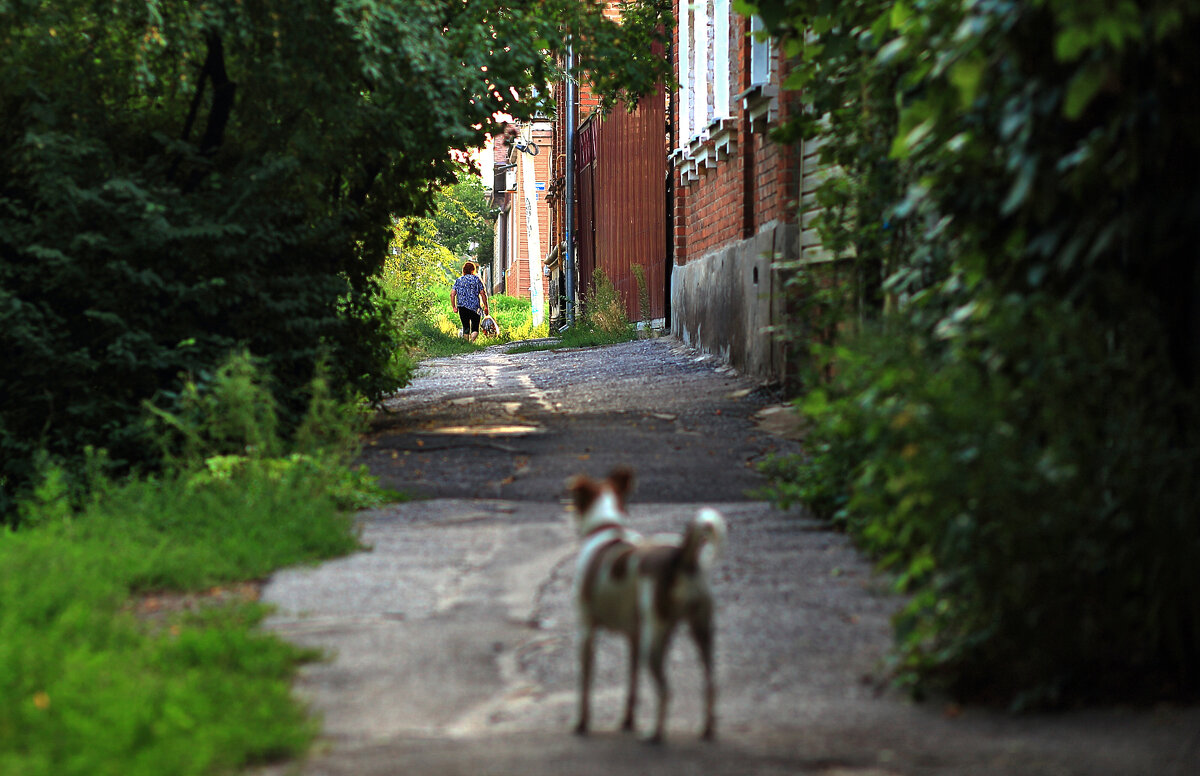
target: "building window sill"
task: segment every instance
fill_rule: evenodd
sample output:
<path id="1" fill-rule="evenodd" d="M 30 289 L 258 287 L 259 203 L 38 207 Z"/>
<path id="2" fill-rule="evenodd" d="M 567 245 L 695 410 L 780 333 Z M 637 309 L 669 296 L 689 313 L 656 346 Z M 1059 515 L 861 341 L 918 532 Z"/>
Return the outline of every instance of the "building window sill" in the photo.
<path id="1" fill-rule="evenodd" d="M 721 118 L 713 122 L 708 129 L 708 135 L 712 145 L 715 161 L 721 162 L 733 155 L 736 151 L 738 141 L 736 120 L 732 118 Z"/>
<path id="2" fill-rule="evenodd" d="M 690 156 L 694 161 L 698 171 L 703 172 L 716 167 L 716 161 L 713 145 L 706 132 L 693 138 L 688 148 Z"/>
<path id="3" fill-rule="evenodd" d="M 699 177 L 696 160 L 691 155 L 690 148 L 677 148 L 672 153 L 670 158 L 673 166 L 679 176 L 679 185 L 685 187 L 696 181 Z"/>
<path id="4" fill-rule="evenodd" d="M 765 133 L 777 121 L 779 104 L 778 97 L 779 89 L 776 84 L 767 83 L 755 86 L 739 94 L 738 99 L 742 102 L 743 108 L 748 114 L 751 132 L 758 133 Z"/>

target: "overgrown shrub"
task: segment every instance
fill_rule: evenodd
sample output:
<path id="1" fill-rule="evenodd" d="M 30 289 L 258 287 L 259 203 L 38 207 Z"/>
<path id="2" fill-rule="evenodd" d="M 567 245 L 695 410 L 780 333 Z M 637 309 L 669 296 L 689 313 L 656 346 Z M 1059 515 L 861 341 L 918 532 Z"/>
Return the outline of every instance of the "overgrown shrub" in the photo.
<path id="1" fill-rule="evenodd" d="M 638 297 L 639 325 L 648 332 L 651 324 L 651 305 L 649 287 L 645 267 L 641 264 L 632 264 L 630 268 L 634 276 L 637 287 Z"/>
<path id="2" fill-rule="evenodd" d="M 1036 3 L 878 0 L 837 4 L 792 0 L 761 0 L 737 5 L 759 13 L 793 59 L 788 83 L 802 105 L 776 139 L 822 136 L 821 159 L 831 166 L 818 192 L 821 238 L 854 276 L 828 299 L 799 299 L 796 332 L 814 326 L 839 346 L 818 351 L 808 388 L 829 385 L 805 401 L 814 425 L 807 459 L 775 465 L 783 499 L 807 498 L 839 519 L 913 591 L 913 603 L 898 623 L 899 669 L 905 681 L 1023 705 L 1053 704 L 1090 696 L 1150 696 L 1200 692 L 1191 656 L 1200 653 L 1200 605 L 1196 577 L 1186 571 L 1200 554 L 1195 513 L 1197 486 L 1188 471 L 1199 460 L 1200 266 L 1193 255 L 1200 236 L 1200 199 L 1195 182 L 1177 172 L 1200 162 L 1200 136 L 1192 131 L 1200 6 L 1179 2 L 1103 5 L 1075 0 Z M 819 286 L 799 264 L 793 288 L 806 293 Z"/>
<path id="3" fill-rule="evenodd" d="M 543 87 L 554 71 L 554 54 L 574 38 L 581 66 L 591 67 L 607 101 L 624 88 L 645 93 L 667 66 L 648 44 L 665 35 L 661 3 L 628 3 L 625 23 L 617 26 L 597 5 L 566 0 L 508 3 L 503 13 L 475 4 L 296 0 L 282 13 L 274 5 L 234 0 L 94 3 L 89 0 L 12 0 L 0 12 L 0 394 L 0 519 L 7 522 L 17 499 L 31 487 L 39 449 L 78 463 L 85 447 L 107 448 L 115 471 L 157 465 L 140 425 L 142 403 L 179 390 L 182 373 L 200 380 L 236 348 L 268 359 L 285 429 L 298 420 L 305 407 L 302 391 L 321 358 L 338 393 L 377 399 L 400 386 L 409 373 L 394 341 L 394 315 L 375 285 L 396 217 L 427 212 L 438 188 L 460 174 L 450 150 L 482 145 L 501 113 L 524 118 L 545 109 Z"/>
<path id="4" fill-rule="evenodd" d="M 1200 691 L 1193 657 L 1200 648 L 1200 581 L 1191 570 L 1200 554 L 1200 526 L 1192 506 L 1200 502 L 1200 484 L 1191 472 L 1200 452 L 1180 438 L 1180 422 L 1200 422 L 1200 412 L 1158 379 L 1165 355 L 1150 335 L 1140 359 L 1115 362 L 1095 321 L 1048 301 L 1031 312 L 1021 304 L 991 309 L 991 342 L 932 347 L 914 331 L 870 331 L 838 348 L 834 380 L 798 402 L 812 424 L 804 456 L 771 464 L 778 501 L 804 501 L 844 526 L 913 599 L 897 621 L 897 669 L 900 680 L 921 690 L 940 687 L 966 697 L 1002 699 L 1021 707 L 1090 697 L 1147 697 Z"/>
<path id="5" fill-rule="evenodd" d="M 289 439 L 280 435 L 277 422 L 278 406 L 262 364 L 244 351 L 231 356 L 204 385 L 186 382 L 178 402 L 179 412 L 171 413 L 147 403 L 149 433 L 157 439 L 170 475 L 184 477 L 191 487 L 223 482 L 234 484 L 248 475 L 282 483 L 301 478 L 307 487 L 332 497 L 339 507 L 349 509 L 375 505 L 388 495 L 376 487 L 365 466 L 352 466 L 366 425 L 364 406 L 332 396 L 324 369 L 320 367 L 307 388 L 308 409 Z"/>

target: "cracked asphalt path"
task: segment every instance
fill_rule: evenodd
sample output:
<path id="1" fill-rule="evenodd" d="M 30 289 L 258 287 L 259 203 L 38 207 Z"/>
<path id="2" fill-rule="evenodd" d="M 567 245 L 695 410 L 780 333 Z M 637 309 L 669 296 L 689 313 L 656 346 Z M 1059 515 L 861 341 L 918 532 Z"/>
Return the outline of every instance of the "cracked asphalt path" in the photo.
<path id="1" fill-rule="evenodd" d="M 322 743 L 307 761 L 263 768 L 260 776 L 382 776 L 386 774 L 616 774 L 821 774 L 828 776 L 967 775 L 1191 776 L 1200 772 L 1200 708 L 1107 709 L 1019 718 L 987 710 L 911 702 L 881 685 L 882 663 L 890 642 L 889 618 L 901 604 L 844 539 L 799 511 L 779 512 L 747 494 L 763 484 L 753 465 L 772 452 L 793 452 L 797 444 L 768 430 L 770 393 L 665 338 L 596 349 L 507 354 L 503 346 L 427 363 L 418 380 L 392 398 L 372 426 L 363 459 L 384 484 L 421 495 L 421 499 L 361 514 L 365 551 L 315 567 L 284 570 L 268 582 L 263 597 L 279 607 L 267 626 L 294 642 L 327 650 L 331 659 L 305 667 L 296 688 L 323 720 Z M 565 519 L 563 481 L 573 473 L 602 475 L 619 462 L 634 466 L 638 479 L 631 503 L 632 521 L 643 532 L 677 531 L 702 503 L 723 509 L 730 524 L 729 546 L 717 569 L 718 742 L 700 743 L 700 674 L 690 642 L 678 640 L 669 660 L 673 694 L 666 746 L 652 747 L 618 732 L 625 654 L 616 638 L 600 643 L 593 707 L 596 733 L 584 739 L 569 734 L 577 677 L 569 580 L 576 546 Z M 644 687 L 640 721 L 649 722 L 651 693 Z"/>

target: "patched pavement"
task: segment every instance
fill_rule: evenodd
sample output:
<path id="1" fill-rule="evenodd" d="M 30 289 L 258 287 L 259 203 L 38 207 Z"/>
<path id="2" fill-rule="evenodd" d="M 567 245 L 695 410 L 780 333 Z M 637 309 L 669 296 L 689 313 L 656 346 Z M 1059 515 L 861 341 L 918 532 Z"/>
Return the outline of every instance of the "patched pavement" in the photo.
<path id="1" fill-rule="evenodd" d="M 501 347 L 428 363 L 415 383 L 391 399 L 371 427 L 363 459 L 384 484 L 422 497 L 360 515 L 366 551 L 314 567 L 281 571 L 266 586 L 263 597 L 279 607 L 268 626 L 290 640 L 326 650 L 330 659 L 304 668 L 297 689 L 323 720 L 323 741 L 308 762 L 273 765 L 261 774 L 372 776 L 387 774 L 811 774 L 873 776 L 904 774 L 1042 774 L 1186 776 L 1200 772 L 1200 708 L 1107 709 L 1026 718 L 935 702 L 916 704 L 884 686 L 891 616 L 902 604 L 843 537 L 798 510 L 779 512 L 751 495 L 764 484 L 755 465 L 769 455 L 797 451 L 794 426 L 775 408 L 776 396 L 667 338 L 600 348 L 510 355 Z M 647 533 L 678 530 L 702 503 L 722 509 L 730 523 L 729 546 L 716 570 L 719 740 L 701 744 L 700 675 L 691 643 L 679 638 L 671 654 L 672 704 L 666 745 L 657 748 L 616 732 L 623 694 L 624 648 L 616 639 L 602 640 L 593 704 L 596 733 L 583 739 L 568 733 L 574 709 L 576 665 L 570 583 L 576 541 L 566 525 L 563 482 L 575 472 L 601 476 L 616 464 L 631 464 L 639 477 L 630 508 L 635 526 Z M 648 723 L 653 692 L 644 686 L 639 720 Z"/>

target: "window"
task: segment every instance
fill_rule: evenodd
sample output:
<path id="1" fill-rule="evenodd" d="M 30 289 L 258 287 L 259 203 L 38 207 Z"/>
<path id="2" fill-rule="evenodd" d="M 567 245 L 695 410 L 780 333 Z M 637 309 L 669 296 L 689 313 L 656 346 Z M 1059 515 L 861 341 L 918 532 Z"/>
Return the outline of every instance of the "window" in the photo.
<path id="1" fill-rule="evenodd" d="M 679 49 L 678 57 L 679 81 L 680 82 L 678 111 L 680 144 L 685 146 L 691 137 L 692 89 L 691 66 L 692 37 L 690 31 L 692 14 L 687 0 L 681 0 L 678 23 Z"/>
<path id="2" fill-rule="evenodd" d="M 771 71 L 771 43 L 770 39 L 759 40 L 759 34 L 765 29 L 760 17 L 754 15 L 751 19 L 751 65 L 750 82 L 751 86 L 758 86 L 766 84 L 770 81 Z"/>
<path id="3" fill-rule="evenodd" d="M 702 134 L 707 129 L 710 100 L 710 80 L 709 43 L 711 36 L 711 19 L 707 12 L 709 6 L 707 0 L 700 0 L 688 10 L 692 17 L 692 30 L 693 36 L 691 53 L 693 57 L 692 71 L 693 75 L 693 112 L 692 116 L 693 134 Z"/>
<path id="4" fill-rule="evenodd" d="M 729 0 L 713 0 L 713 18 L 714 22 L 712 55 L 713 75 L 713 110 L 709 118 L 710 122 L 730 117 L 730 15 Z"/>
<path id="5" fill-rule="evenodd" d="M 731 116 L 731 5 L 730 0 L 681 0 L 678 19 L 679 49 L 678 63 L 680 88 L 679 95 L 679 128 L 681 145 L 686 145 L 693 140 L 706 138 L 709 126 L 714 122 Z"/>

